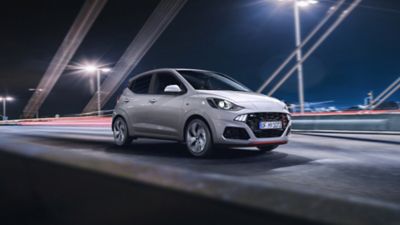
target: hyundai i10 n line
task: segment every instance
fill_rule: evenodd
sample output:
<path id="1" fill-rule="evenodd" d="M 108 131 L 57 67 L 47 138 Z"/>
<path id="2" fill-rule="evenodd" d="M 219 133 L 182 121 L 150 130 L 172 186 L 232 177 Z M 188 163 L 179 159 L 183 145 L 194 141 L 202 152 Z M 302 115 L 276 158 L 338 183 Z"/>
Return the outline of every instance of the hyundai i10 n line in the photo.
<path id="1" fill-rule="evenodd" d="M 129 83 L 118 100 L 113 115 L 112 129 L 116 145 L 120 146 L 129 145 L 136 138 L 150 138 L 174 140 L 184 143 L 191 154 L 197 157 L 203 157 L 209 155 L 217 145 L 232 147 L 247 146 L 254 146 L 263 152 L 268 152 L 283 144 L 287 144 L 291 126 L 291 118 L 287 106 L 277 99 L 253 92 L 240 83 L 226 75 L 212 71 L 189 69 L 157 69 L 134 76 Z"/>

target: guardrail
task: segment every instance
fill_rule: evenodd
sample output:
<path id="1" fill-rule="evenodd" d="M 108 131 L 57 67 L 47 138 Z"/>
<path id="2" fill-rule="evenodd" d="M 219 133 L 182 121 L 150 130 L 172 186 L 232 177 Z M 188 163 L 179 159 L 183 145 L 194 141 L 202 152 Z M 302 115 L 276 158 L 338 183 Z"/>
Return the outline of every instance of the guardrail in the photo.
<path id="1" fill-rule="evenodd" d="M 325 112 L 317 113 L 293 114 L 293 130 L 306 130 L 355 131 L 400 131 L 400 111 L 396 110 L 361 110 L 363 111 L 341 112 Z M 77 117 L 78 116 L 68 117 L 50 118 L 28 119 L 0 121 L 0 125 L 21 125 L 64 126 L 111 126 L 111 114 L 100 116 L 88 116 L 88 115 Z"/>
<path id="2" fill-rule="evenodd" d="M 396 111 L 392 112 L 357 113 L 337 114 L 322 113 L 318 114 L 313 114 L 297 115 L 293 116 L 293 129 L 298 130 L 327 130 L 350 131 L 400 131 L 400 113 Z"/>

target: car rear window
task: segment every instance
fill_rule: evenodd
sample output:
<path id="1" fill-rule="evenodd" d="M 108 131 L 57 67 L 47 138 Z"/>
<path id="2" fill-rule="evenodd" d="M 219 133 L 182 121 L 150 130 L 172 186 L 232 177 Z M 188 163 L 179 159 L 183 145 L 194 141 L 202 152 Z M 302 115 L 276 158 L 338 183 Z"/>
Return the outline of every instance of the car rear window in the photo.
<path id="1" fill-rule="evenodd" d="M 150 84 L 152 76 L 153 75 L 146 75 L 144 76 L 134 80 L 132 83 L 130 88 L 132 92 L 139 94 L 145 94 L 149 93 Z"/>

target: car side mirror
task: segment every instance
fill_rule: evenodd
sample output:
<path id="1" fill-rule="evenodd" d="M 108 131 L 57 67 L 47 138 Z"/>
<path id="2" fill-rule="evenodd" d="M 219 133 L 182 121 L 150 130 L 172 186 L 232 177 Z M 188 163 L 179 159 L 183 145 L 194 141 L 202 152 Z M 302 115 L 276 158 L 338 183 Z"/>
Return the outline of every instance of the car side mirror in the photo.
<path id="1" fill-rule="evenodd" d="M 165 87 L 164 92 L 167 93 L 181 93 L 182 91 L 182 89 L 177 85 L 169 85 Z"/>

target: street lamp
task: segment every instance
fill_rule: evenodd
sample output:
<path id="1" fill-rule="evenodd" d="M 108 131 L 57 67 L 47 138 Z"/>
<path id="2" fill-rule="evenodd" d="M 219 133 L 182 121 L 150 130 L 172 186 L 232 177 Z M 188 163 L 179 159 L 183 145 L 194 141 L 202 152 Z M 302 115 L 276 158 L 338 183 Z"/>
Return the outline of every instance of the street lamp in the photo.
<path id="1" fill-rule="evenodd" d="M 297 0 L 297 5 L 300 7 L 306 7 L 313 4 L 317 4 L 319 2 L 316 0 Z"/>
<path id="2" fill-rule="evenodd" d="M 35 92 L 42 92 L 45 90 L 41 88 L 29 88 L 28 91 Z M 36 118 L 39 118 L 39 109 L 38 107 L 36 114 Z"/>
<path id="3" fill-rule="evenodd" d="M 301 41 L 301 34 L 300 15 L 299 8 L 304 8 L 318 3 L 318 1 L 316 0 L 290 0 L 293 1 L 295 30 L 295 38 L 296 48 L 300 47 Z M 297 68 L 298 76 L 298 92 L 299 98 L 300 112 L 304 114 L 304 92 L 303 71 L 303 66 L 300 62 L 302 58 L 302 50 L 299 48 L 296 53 L 296 59 L 299 64 Z M 287 0 L 278 0 L 282 2 L 285 1 L 289 1 Z"/>
<path id="4" fill-rule="evenodd" d="M 9 96 L 0 96 L 0 101 L 2 101 L 3 105 L 3 121 L 6 121 L 7 120 L 6 111 L 6 102 L 10 102 L 14 100 L 15 99 Z"/>
<path id="5" fill-rule="evenodd" d="M 107 73 L 111 72 L 111 68 L 103 67 L 93 64 L 90 64 L 86 65 L 79 67 L 81 70 L 87 73 L 94 74 L 96 74 L 97 80 L 97 108 L 98 116 L 102 115 L 101 114 L 101 88 L 100 84 L 101 78 L 101 72 L 106 73 Z"/>

